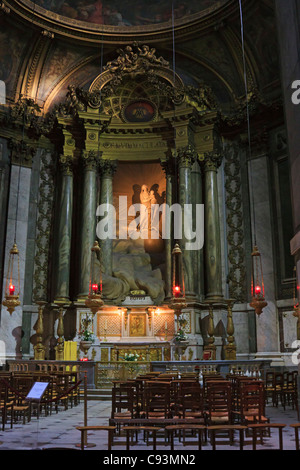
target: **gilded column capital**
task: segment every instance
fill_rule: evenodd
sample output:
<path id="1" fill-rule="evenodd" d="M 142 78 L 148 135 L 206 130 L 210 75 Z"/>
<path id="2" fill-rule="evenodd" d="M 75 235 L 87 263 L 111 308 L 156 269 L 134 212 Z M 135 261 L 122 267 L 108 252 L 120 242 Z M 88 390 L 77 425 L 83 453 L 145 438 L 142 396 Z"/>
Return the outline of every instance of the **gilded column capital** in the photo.
<path id="1" fill-rule="evenodd" d="M 103 159 L 99 161 L 99 164 L 101 175 L 106 177 L 110 177 L 112 178 L 117 168 L 117 160 L 107 160 Z"/>
<path id="2" fill-rule="evenodd" d="M 178 166 L 181 168 L 191 168 L 192 164 L 193 164 L 197 157 L 197 153 L 192 145 L 187 145 L 187 146 L 179 148 L 177 152 Z"/>
<path id="3" fill-rule="evenodd" d="M 204 158 L 203 163 L 204 171 L 217 171 L 222 161 L 222 155 L 215 151 L 211 151 L 204 154 Z"/>
<path id="4" fill-rule="evenodd" d="M 60 155 L 59 160 L 59 166 L 61 170 L 61 172 L 65 175 L 69 175 L 69 176 L 73 174 L 73 171 L 74 159 L 73 155 Z"/>
<path id="5" fill-rule="evenodd" d="M 95 150 L 84 150 L 82 153 L 82 158 L 83 164 L 85 169 L 89 171 L 96 171 L 99 165 L 98 152 Z"/>

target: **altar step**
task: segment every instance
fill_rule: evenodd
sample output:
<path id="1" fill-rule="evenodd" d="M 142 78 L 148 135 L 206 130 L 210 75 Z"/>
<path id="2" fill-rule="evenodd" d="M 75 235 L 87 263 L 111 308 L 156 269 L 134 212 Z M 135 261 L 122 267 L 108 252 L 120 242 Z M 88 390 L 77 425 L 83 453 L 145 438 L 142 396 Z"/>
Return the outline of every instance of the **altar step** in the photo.
<path id="1" fill-rule="evenodd" d="M 88 389 L 87 392 L 87 399 L 90 400 L 109 401 L 111 401 L 112 397 L 112 391 L 110 387 L 110 389 L 106 389 L 103 388 L 99 389 Z"/>

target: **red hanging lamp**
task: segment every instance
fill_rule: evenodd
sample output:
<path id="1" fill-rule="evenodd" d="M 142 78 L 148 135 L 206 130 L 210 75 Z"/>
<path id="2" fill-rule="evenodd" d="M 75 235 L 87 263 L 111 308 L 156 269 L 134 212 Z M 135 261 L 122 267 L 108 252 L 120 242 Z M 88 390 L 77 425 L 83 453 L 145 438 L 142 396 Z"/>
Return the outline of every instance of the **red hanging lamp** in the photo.
<path id="1" fill-rule="evenodd" d="M 20 296 L 20 272 L 19 251 L 16 243 L 14 243 L 12 249 L 11 247 L 8 263 L 8 267 L 6 281 L 5 292 L 5 296 L 2 304 L 6 307 L 10 314 L 14 313 L 15 308 L 19 306 L 21 302 L 19 298 Z"/>
<path id="2" fill-rule="evenodd" d="M 89 288 L 89 292 L 88 297 L 85 302 L 85 305 L 90 309 L 93 314 L 96 314 L 103 305 L 104 303 L 102 297 L 102 280 L 101 257 L 101 250 L 98 242 L 96 240 L 91 250 L 90 271 Z M 99 266 L 99 261 L 100 263 L 100 269 Z"/>
<path id="3" fill-rule="evenodd" d="M 251 288 L 251 292 L 252 300 L 250 305 L 255 311 L 257 315 L 261 315 L 263 308 L 267 307 L 267 303 L 265 300 L 265 292 L 262 266 L 261 255 L 256 245 L 254 248 L 251 255 L 252 259 L 252 267 Z"/>

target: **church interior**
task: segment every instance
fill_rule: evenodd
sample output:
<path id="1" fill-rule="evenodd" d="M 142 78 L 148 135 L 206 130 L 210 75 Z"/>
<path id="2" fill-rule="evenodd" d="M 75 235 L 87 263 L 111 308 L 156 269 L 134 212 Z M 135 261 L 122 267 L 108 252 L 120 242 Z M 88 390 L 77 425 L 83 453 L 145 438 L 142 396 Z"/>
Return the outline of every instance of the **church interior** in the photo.
<path id="1" fill-rule="evenodd" d="M 1 294 L 0 329 L 0 408 L 4 407 L 6 394 L 15 392 L 17 401 L 37 381 L 51 382 L 51 400 L 65 406 L 63 391 L 71 390 L 70 403 L 77 401 L 76 385 L 88 401 L 103 400 L 106 392 L 113 406 L 124 382 L 146 387 L 146 380 L 190 378 L 202 389 L 208 410 L 200 417 L 209 426 L 216 423 L 211 415 L 208 381 L 222 379 L 222 394 L 230 382 L 231 406 L 240 381 L 259 382 L 256 388 L 272 398 L 272 406 L 293 409 L 294 423 L 300 421 L 298 409 L 298 373 L 300 338 L 300 159 L 298 142 L 300 67 L 298 54 L 299 0 L 263 0 L 153 0 L 150 5 L 144 0 L 67 0 L 5 0 L 0 3 L 0 263 Z M 240 426 L 253 423 L 271 427 L 270 420 L 255 416 L 250 420 L 241 414 L 224 424 Z M 2 431 L 18 420 L 18 406 L 2 412 Z M 112 412 L 110 426 L 118 426 L 117 414 Z M 198 431 L 202 438 L 203 424 L 195 421 Z M 114 440 L 108 427 L 109 447 Z M 82 448 L 87 447 L 84 429 Z"/>

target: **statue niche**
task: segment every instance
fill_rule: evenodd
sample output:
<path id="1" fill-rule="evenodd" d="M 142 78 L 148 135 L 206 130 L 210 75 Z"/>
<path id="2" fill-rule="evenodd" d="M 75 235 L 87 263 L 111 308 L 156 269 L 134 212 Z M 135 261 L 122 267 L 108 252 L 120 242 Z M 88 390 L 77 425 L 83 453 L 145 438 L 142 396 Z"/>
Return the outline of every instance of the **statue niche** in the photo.
<path id="1" fill-rule="evenodd" d="M 158 206 L 165 202 L 165 176 L 159 163 L 125 163 L 119 162 L 113 181 L 113 204 L 116 211 L 117 222 L 116 231 L 116 238 L 113 242 L 112 253 L 112 275 L 108 276 L 103 272 L 103 296 L 109 301 L 120 303 L 134 291 L 144 291 L 146 296 L 150 296 L 154 304 L 161 304 L 165 297 L 165 282 L 163 277 L 164 271 L 161 261 L 164 257 L 164 243 L 161 232 L 161 213 L 159 213 Z M 130 227 L 136 227 L 137 240 L 131 235 Z M 121 197 L 126 196 L 127 205 L 122 206 L 119 202 Z M 124 227 L 128 235 L 127 239 L 119 238 L 120 232 L 124 233 Z M 128 215 L 133 205 L 135 209 L 135 216 Z M 126 217 L 123 216 L 126 209 Z M 160 260 L 158 265 L 156 259 Z"/>

